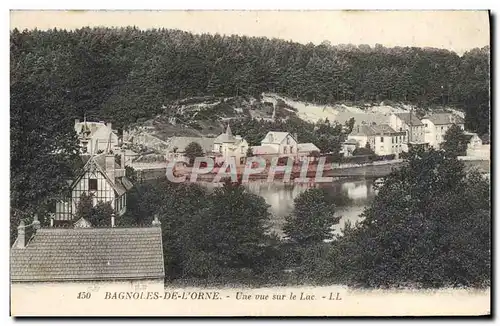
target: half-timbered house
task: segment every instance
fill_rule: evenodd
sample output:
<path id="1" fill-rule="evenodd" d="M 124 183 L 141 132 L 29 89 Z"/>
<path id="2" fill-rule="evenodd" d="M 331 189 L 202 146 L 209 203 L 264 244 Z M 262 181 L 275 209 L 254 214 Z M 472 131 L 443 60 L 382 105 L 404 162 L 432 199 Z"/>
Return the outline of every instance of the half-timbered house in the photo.
<path id="1" fill-rule="evenodd" d="M 115 212 L 118 217 L 122 215 L 126 212 L 126 192 L 132 188 L 132 184 L 129 179 L 125 176 L 125 168 L 123 156 L 120 165 L 116 163 L 114 154 L 109 152 L 96 155 L 81 155 L 83 167 L 78 171 L 76 179 L 71 181 L 70 191 L 70 195 L 66 198 L 56 203 L 56 210 L 54 218 L 55 223 L 74 222 L 76 211 L 82 194 L 91 195 L 94 206 L 101 202 L 106 203 L 110 203 Z"/>

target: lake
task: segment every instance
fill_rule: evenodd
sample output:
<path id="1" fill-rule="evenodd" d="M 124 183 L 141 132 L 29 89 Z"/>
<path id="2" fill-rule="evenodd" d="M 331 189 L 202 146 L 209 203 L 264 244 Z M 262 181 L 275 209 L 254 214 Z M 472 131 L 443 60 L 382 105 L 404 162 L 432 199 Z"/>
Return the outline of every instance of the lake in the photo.
<path id="1" fill-rule="evenodd" d="M 376 193 L 373 187 L 373 180 L 359 179 L 340 179 L 330 183 L 293 183 L 273 182 L 269 183 L 265 180 L 259 180 L 253 181 L 245 185 L 250 192 L 262 196 L 270 206 L 269 210 L 272 214 L 271 230 L 276 232 L 281 236 L 283 235 L 282 228 L 285 221 L 285 217 L 293 211 L 294 203 L 294 199 L 300 194 L 308 189 L 315 187 L 325 188 L 331 196 L 345 195 L 352 200 L 346 207 L 339 207 L 335 215 L 342 217 L 338 225 L 334 226 L 334 233 L 338 234 L 347 221 L 355 222 L 360 220 L 359 216 L 374 197 Z M 201 183 L 212 189 L 214 184 L 210 183 Z"/>

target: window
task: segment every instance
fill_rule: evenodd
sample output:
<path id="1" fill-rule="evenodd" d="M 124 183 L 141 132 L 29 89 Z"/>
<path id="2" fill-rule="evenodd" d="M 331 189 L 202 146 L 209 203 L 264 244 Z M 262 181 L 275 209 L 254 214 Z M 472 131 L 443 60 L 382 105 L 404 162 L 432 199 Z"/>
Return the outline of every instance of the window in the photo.
<path id="1" fill-rule="evenodd" d="M 287 144 L 290 144 L 290 139 L 291 138 L 287 137 Z"/>
<path id="2" fill-rule="evenodd" d="M 284 154 L 288 153 L 287 152 L 287 147 L 285 146 L 284 145 L 283 150 Z"/>
<path id="3" fill-rule="evenodd" d="M 222 145 L 219 145 L 219 152 L 222 153 Z"/>
<path id="4" fill-rule="evenodd" d="M 292 155 L 293 151 L 293 146 L 290 146 L 290 152 Z"/>
<path id="5" fill-rule="evenodd" d="M 380 141 L 383 142 L 384 142 L 384 137 L 380 137 Z"/>
<path id="6" fill-rule="evenodd" d="M 244 148 L 242 145 L 241 150 L 241 154 L 245 154 Z"/>
<path id="7" fill-rule="evenodd" d="M 93 191 L 97 191 L 98 185 L 97 187 L 98 182 L 97 184 L 97 179 L 89 179 L 89 190 Z"/>

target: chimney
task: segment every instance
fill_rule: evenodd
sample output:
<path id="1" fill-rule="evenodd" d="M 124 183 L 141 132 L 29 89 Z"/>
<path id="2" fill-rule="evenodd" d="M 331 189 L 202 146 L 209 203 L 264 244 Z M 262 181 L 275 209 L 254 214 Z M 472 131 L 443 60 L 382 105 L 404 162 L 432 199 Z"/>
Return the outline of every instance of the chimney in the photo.
<path id="1" fill-rule="evenodd" d="M 158 218 L 158 214 L 155 214 L 154 217 L 154 221 L 153 219 L 152 225 L 157 227 L 161 226 L 161 223 Z"/>
<path id="2" fill-rule="evenodd" d="M 108 152 L 105 157 L 105 169 L 108 176 L 114 184 L 115 180 L 115 158 L 114 154 L 111 153 L 113 152 Z"/>
<path id="3" fill-rule="evenodd" d="M 111 215 L 111 227 L 115 227 L 115 214 L 114 211 Z"/>
<path id="4" fill-rule="evenodd" d="M 295 133 L 294 132 L 293 137 L 298 144 L 298 135 L 299 134 Z"/>
<path id="5" fill-rule="evenodd" d="M 106 123 L 106 126 L 110 129 L 108 130 L 112 130 L 112 124 L 113 123 L 110 122 Z"/>
<path id="6" fill-rule="evenodd" d="M 125 161 L 126 157 L 125 153 L 125 149 L 122 149 L 120 155 L 121 155 L 120 160 L 121 169 L 125 169 Z"/>
<path id="7" fill-rule="evenodd" d="M 40 222 L 38 218 L 38 215 L 36 214 L 34 215 L 33 226 L 34 232 L 40 228 Z"/>
<path id="8" fill-rule="evenodd" d="M 81 121 L 79 119 L 75 119 L 75 125 L 79 123 Z"/>
<path id="9" fill-rule="evenodd" d="M 18 235 L 15 243 L 15 247 L 20 249 L 24 248 L 26 244 L 25 225 L 24 221 L 22 220 L 21 220 L 19 225 L 17 229 L 18 229 Z"/>

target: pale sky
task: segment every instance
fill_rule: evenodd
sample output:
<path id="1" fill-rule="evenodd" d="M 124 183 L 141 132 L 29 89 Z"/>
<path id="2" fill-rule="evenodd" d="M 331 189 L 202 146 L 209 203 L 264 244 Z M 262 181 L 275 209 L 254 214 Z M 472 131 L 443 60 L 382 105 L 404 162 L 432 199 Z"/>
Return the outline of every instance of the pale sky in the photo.
<path id="1" fill-rule="evenodd" d="M 192 11 L 11 11 L 10 28 L 43 30 L 55 27 L 59 28 L 72 29 L 88 26 L 98 26 L 117 27 L 134 25 L 142 29 L 155 28 L 169 28 L 201 33 L 238 34 L 238 35 L 274 37 L 297 42 L 318 44 L 326 40 L 334 44 L 368 44 L 373 46 L 377 43 L 390 47 L 395 46 L 411 46 L 445 48 L 461 54 L 469 49 L 489 45 L 489 20 L 488 11 L 273 11 Z"/>

